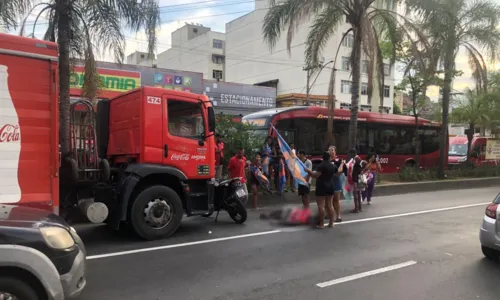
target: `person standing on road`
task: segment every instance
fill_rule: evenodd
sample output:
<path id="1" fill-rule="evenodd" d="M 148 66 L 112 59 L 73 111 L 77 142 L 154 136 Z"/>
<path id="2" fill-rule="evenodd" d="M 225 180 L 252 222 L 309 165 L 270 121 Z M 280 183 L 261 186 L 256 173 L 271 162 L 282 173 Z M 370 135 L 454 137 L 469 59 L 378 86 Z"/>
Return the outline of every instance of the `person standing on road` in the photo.
<path id="1" fill-rule="evenodd" d="M 297 183 L 294 179 L 287 167 L 286 170 L 287 181 L 291 189 L 291 193 L 295 193 L 297 187 Z M 298 156 L 297 155 L 294 143 L 290 143 L 289 146 L 291 150 L 291 155 L 294 157 Z"/>
<path id="2" fill-rule="evenodd" d="M 368 162 L 365 168 L 365 170 L 369 171 L 370 174 L 368 182 L 367 187 L 363 193 L 362 194 L 362 201 L 363 201 L 367 200 L 367 204 L 370 205 L 371 203 L 372 195 L 376 181 L 376 175 L 382 171 L 381 165 L 380 164 L 377 160 L 377 155 L 374 153 L 370 153 L 367 158 L 367 162 Z"/>
<path id="3" fill-rule="evenodd" d="M 361 202 L 361 196 L 362 184 L 360 180 L 363 170 L 362 162 L 361 158 L 353 153 L 352 155 L 355 155 L 352 162 L 352 170 L 350 173 L 349 180 L 351 184 L 352 182 L 353 187 L 354 209 L 350 213 L 358 213 L 362 211 Z M 354 149 L 351 151 L 355 151 Z"/>
<path id="4" fill-rule="evenodd" d="M 223 163 L 224 153 L 224 142 L 223 142 L 220 134 L 216 134 L 215 156 L 216 168 L 216 179 L 219 180 L 222 178 Z"/>
<path id="5" fill-rule="evenodd" d="M 315 194 L 318 207 L 319 223 L 316 227 L 321 229 L 324 228 L 325 218 L 325 206 L 328 213 L 329 219 L 328 227 L 334 227 L 334 215 L 333 200 L 336 188 L 334 181 L 334 177 L 338 172 L 336 165 L 330 162 L 330 156 L 329 152 L 324 152 L 323 160 L 315 172 L 306 168 L 306 172 L 311 176 L 316 178 L 316 189 Z"/>
<path id="6" fill-rule="evenodd" d="M 310 199 L 309 201 L 310 188 L 312 181 L 310 177 L 308 181 L 308 186 L 300 184 L 298 186 L 298 193 L 301 198 L 303 205 L 304 209 L 309 207 Z M 303 162 L 307 170 L 311 170 L 312 172 L 312 162 L 308 159 L 307 159 L 305 151 L 301 150 L 300 150 L 298 154 L 299 159 Z"/>
<path id="7" fill-rule="evenodd" d="M 333 199 L 333 205 L 336 214 L 336 218 L 335 222 L 342 222 L 340 208 L 340 196 L 343 190 L 340 176 L 346 172 L 345 167 L 345 161 L 337 157 L 336 148 L 335 146 L 330 146 L 328 150 L 330 163 L 334 165 L 337 171 L 335 175 L 332 180 L 333 180 L 334 187 L 335 191 Z"/>
<path id="8" fill-rule="evenodd" d="M 272 175 L 272 170 L 273 156 L 274 158 L 276 152 L 275 151 L 273 143 L 273 138 L 270 136 L 268 136 L 262 149 L 261 155 L 262 159 L 262 171 L 267 178 L 270 179 L 270 175 Z"/>
<path id="9" fill-rule="evenodd" d="M 229 177 L 232 178 L 241 177 L 241 182 L 246 193 L 247 201 L 248 199 L 248 189 L 246 183 L 246 172 L 247 164 L 246 159 L 243 154 L 244 154 L 244 150 L 243 148 L 239 148 L 235 156 L 234 156 L 229 160 L 228 169 L 229 173 Z"/>

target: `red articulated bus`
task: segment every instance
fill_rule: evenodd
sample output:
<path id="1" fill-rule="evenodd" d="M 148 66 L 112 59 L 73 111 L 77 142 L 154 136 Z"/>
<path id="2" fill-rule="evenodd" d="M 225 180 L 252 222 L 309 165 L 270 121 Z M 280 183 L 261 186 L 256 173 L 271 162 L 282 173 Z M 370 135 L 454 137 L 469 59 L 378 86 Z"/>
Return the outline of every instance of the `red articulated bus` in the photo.
<path id="1" fill-rule="evenodd" d="M 357 149 L 359 154 L 364 158 L 371 152 L 377 153 L 385 173 L 393 173 L 398 171 L 402 166 L 415 164 L 415 155 L 416 149 L 414 141 L 415 125 L 415 118 L 410 116 L 364 112 L 359 112 L 358 119 L 358 128 Z M 270 125 L 274 125 L 275 127 L 288 143 L 294 143 L 296 150 L 303 150 L 310 156 L 314 164 L 319 163 L 322 152 L 327 150 L 329 145 L 325 141 L 325 135 L 327 131 L 328 109 L 324 107 L 308 106 L 289 107 L 269 109 L 250 114 L 243 117 L 242 121 L 254 126 L 256 135 L 262 136 L 263 142 L 268 135 L 273 135 Z M 420 147 L 420 164 L 423 168 L 436 167 L 439 162 L 439 139 L 441 131 L 441 124 L 424 119 L 419 118 Z M 334 129 L 335 145 L 340 156 L 346 156 L 348 151 L 348 138 L 350 114 L 350 110 L 335 109 L 334 116 Z"/>

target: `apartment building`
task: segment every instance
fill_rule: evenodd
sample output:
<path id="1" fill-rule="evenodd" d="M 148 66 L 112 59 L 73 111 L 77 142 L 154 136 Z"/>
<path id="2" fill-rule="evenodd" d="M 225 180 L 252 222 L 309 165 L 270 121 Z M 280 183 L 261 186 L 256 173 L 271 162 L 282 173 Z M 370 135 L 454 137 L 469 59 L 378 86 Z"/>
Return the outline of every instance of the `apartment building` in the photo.
<path id="1" fill-rule="evenodd" d="M 287 51 L 286 40 L 286 30 L 272 51 L 262 37 L 262 25 L 269 6 L 269 1 L 255 0 L 255 10 L 226 24 L 225 52 L 226 56 L 226 80 L 233 82 L 271 86 L 277 88 L 277 106 L 280 106 L 280 99 L 294 99 L 289 102 L 298 105 L 303 105 L 305 101 L 306 87 L 308 72 L 304 70 L 304 54 L 309 24 L 303 24 L 294 36 L 290 53 Z M 349 60 L 353 43 L 353 35 L 348 35 L 341 43 L 342 35 L 351 27 L 346 23 L 340 27 L 324 49 L 324 67 L 318 75 L 309 76 L 310 88 L 309 94 L 316 99 L 327 99 L 321 96 L 327 95 L 332 67 L 336 68 L 336 82 L 334 91 L 337 101 L 336 108 L 350 109 L 351 97 L 351 68 Z M 368 98 L 368 80 L 367 67 L 368 62 L 365 57 L 361 62 L 362 68 L 360 91 L 360 110 L 377 112 L 392 113 L 394 88 L 394 71 L 387 62 L 384 69 L 385 77 L 382 98 L 374 92 L 370 102 Z M 326 100 L 319 100 L 310 102 L 317 105 L 326 105 Z M 333 61 L 337 48 L 341 44 L 335 66 Z M 376 5 L 383 5 L 383 1 L 379 1 Z"/>
<path id="2" fill-rule="evenodd" d="M 205 27 L 199 24 L 188 24 L 178 29 L 171 34 L 171 48 L 157 55 L 156 64 L 157 68 L 166 68 L 186 71 L 203 73 L 203 78 L 211 80 L 225 81 L 225 34 L 220 32 L 212 31 L 209 27 Z"/>

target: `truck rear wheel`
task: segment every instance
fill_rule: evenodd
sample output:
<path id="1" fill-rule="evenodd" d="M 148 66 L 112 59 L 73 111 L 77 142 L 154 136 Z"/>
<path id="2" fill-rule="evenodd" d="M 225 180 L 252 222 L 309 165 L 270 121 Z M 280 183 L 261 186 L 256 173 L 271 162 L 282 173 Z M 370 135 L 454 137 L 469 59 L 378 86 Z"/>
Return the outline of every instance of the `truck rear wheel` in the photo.
<path id="1" fill-rule="evenodd" d="M 134 232 L 142 238 L 148 240 L 152 240 L 165 238 L 173 234 L 177 229 L 181 222 L 183 214 L 182 202 L 178 194 L 172 189 L 165 186 L 157 185 L 146 188 L 137 196 L 132 205 L 130 215 L 130 222 Z"/>

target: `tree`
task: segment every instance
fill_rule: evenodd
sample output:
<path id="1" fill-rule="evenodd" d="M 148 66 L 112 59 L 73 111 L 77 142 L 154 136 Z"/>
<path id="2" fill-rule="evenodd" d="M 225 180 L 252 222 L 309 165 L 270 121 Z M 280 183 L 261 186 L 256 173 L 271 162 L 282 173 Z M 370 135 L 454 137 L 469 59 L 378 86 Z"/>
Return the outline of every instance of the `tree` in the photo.
<path id="1" fill-rule="evenodd" d="M 37 22 L 42 15 L 48 19 L 48 28 L 43 38 L 58 43 L 59 59 L 60 127 L 60 136 L 61 152 L 65 159 L 69 153 L 69 119 L 70 97 L 69 92 L 70 86 L 71 64 L 73 59 L 83 59 L 85 71 L 82 96 L 95 101 L 102 83 L 97 71 L 94 50 L 101 54 L 111 52 L 115 60 L 120 63 L 124 60 L 125 37 L 123 33 L 124 27 L 137 31 L 144 29 L 148 40 L 148 50 L 151 55 L 154 51 L 156 46 L 156 34 L 160 21 L 159 9 L 157 0 L 145 0 L 141 1 L 127 0 L 106 1 L 102 0 L 51 0 L 44 2 L 33 0 L 2 0 L 0 4 L 0 19 L 8 29 L 16 29 L 19 25 L 16 18 L 25 18 L 21 24 L 20 35 L 26 35 L 27 17 L 37 8 L 41 9 L 37 15 L 29 36 L 34 36 L 34 32 Z"/>
<path id="2" fill-rule="evenodd" d="M 402 114 L 402 110 L 401 109 L 395 101 L 394 100 L 393 107 L 393 114 L 397 114 L 400 115 Z"/>
<path id="3" fill-rule="evenodd" d="M 439 1 L 433 0 L 406 0 L 407 8 L 410 13 L 417 16 L 420 29 L 426 33 L 430 42 L 438 52 L 444 74 L 442 105 L 442 129 L 441 137 L 439 171 L 438 178 L 444 178 L 444 168 L 446 161 L 446 144 L 448 140 L 448 118 L 452 80 L 456 74 L 455 59 L 461 47 L 469 54 L 469 64 L 472 70 L 477 86 L 477 90 L 485 90 L 487 86 L 487 77 L 486 62 L 479 49 L 487 51 L 490 60 L 494 60 L 497 56 L 500 43 L 500 31 L 499 27 L 500 13 L 500 6 L 489 0 L 443 0 Z"/>
<path id="4" fill-rule="evenodd" d="M 244 148 L 246 156 L 253 156 L 253 153 L 260 150 L 264 143 L 266 136 L 256 134 L 252 125 L 240 122 L 235 122 L 232 116 L 226 115 L 218 115 L 217 120 L 216 133 L 221 135 L 223 138 L 225 146 L 224 156 L 226 162 L 233 156 L 234 156 L 239 148 Z"/>
<path id="5" fill-rule="evenodd" d="M 419 116 L 426 103 L 427 93 L 429 85 L 440 85 L 440 79 L 437 75 L 436 67 L 438 58 L 433 48 L 427 48 L 422 50 L 418 49 L 418 43 L 409 40 L 394 44 L 396 55 L 396 60 L 402 65 L 404 77 L 400 84 L 395 88 L 407 93 L 411 101 L 411 113 L 415 119 L 414 143 L 415 151 L 415 165 L 417 168 L 420 164 L 419 156 L 421 147 L 420 145 L 419 122 Z"/>
<path id="6" fill-rule="evenodd" d="M 361 55 L 363 49 L 372 62 L 376 61 L 377 65 L 373 74 L 377 74 L 379 94 L 383 100 L 384 73 L 383 60 L 378 40 L 392 41 L 396 39 L 396 31 L 397 17 L 394 11 L 394 5 L 396 1 L 390 0 L 381 1 L 389 9 L 381 9 L 374 6 L 375 0 L 334 0 L 328 1 L 306 0 L 285 0 L 277 4 L 278 0 L 270 0 L 270 8 L 264 19 L 263 28 L 264 39 L 272 49 L 277 43 L 284 29 L 288 32 L 286 38 L 288 51 L 291 52 L 291 43 L 300 25 L 312 19 L 306 44 L 305 58 L 307 67 L 317 65 L 323 50 L 330 38 L 337 30 L 340 25 L 346 22 L 350 24 L 354 39 L 350 60 L 352 71 L 352 86 L 351 113 L 349 131 L 349 148 L 356 147 L 358 113 L 359 105 L 359 93 L 361 70 Z M 333 93 L 334 69 L 330 81 L 329 94 Z M 369 91 L 374 82 L 369 81 Z"/>
<path id="7" fill-rule="evenodd" d="M 484 127 L 490 127 L 496 118 L 498 121 L 496 103 L 500 100 L 496 98 L 498 95 L 492 96 L 494 95 L 481 94 L 476 91 L 468 89 L 465 93 L 465 101 L 460 102 L 456 108 L 454 108 L 451 114 L 451 120 L 454 122 L 468 124 L 469 127 L 467 133 L 468 143 L 467 156 L 467 160 L 469 163 L 471 153 L 470 151 L 473 137 L 476 125 L 481 125 Z"/>

